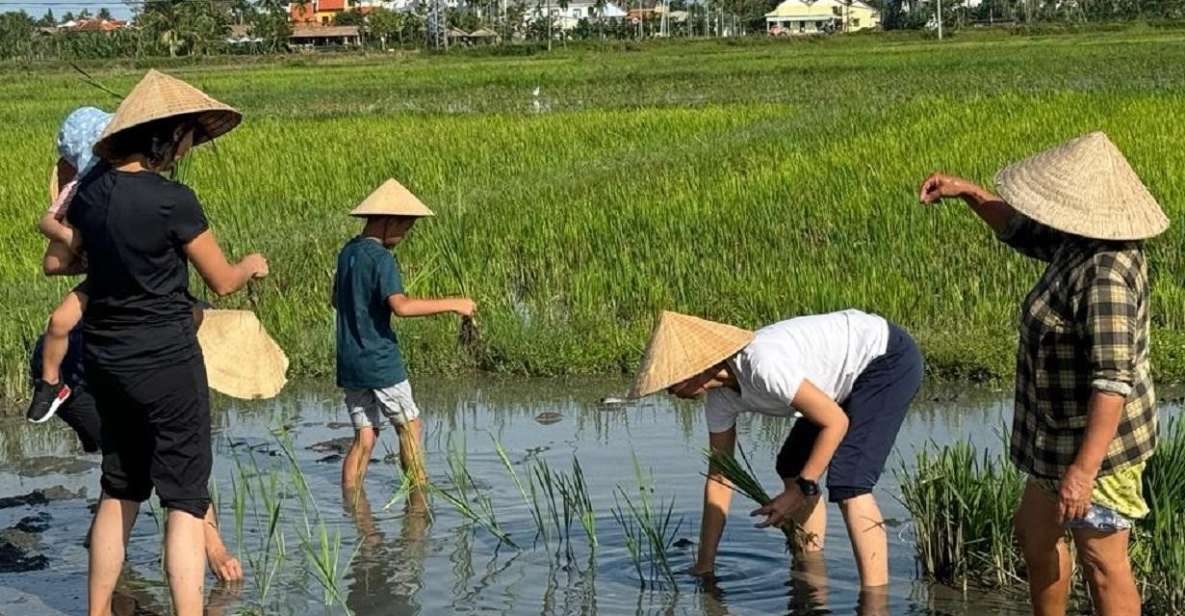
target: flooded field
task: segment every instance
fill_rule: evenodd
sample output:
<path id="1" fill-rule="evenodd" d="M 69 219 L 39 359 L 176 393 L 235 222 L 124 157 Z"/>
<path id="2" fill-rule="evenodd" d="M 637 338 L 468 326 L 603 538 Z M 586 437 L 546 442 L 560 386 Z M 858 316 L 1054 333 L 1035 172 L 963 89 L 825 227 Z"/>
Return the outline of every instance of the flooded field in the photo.
<path id="1" fill-rule="evenodd" d="M 754 529 L 748 517 L 752 504 L 736 495 L 719 558 L 716 584 L 705 587 L 684 572 L 694 561 L 702 494 L 706 432 L 700 408 L 660 398 L 625 404 L 601 404 L 603 396 L 620 396 L 627 386 L 619 381 L 486 380 L 461 382 L 420 380 L 415 391 L 426 418 L 428 465 L 433 482 L 454 496 L 464 493 L 478 506 L 486 497 L 513 545 L 501 541 L 439 494 L 432 496 L 432 518 L 408 512 L 405 499 L 388 504 L 400 488 L 391 429 L 384 431 L 366 482 L 367 502 L 344 503 L 339 487 L 340 457 L 352 432 L 337 392 L 292 388 L 276 401 L 243 403 L 219 399 L 215 413 L 215 487 L 225 542 L 241 558 L 247 578 L 238 586 L 207 583 L 211 614 L 632 614 L 972 614 L 982 616 L 1030 613 L 1023 600 L 1009 593 L 966 593 L 916 580 L 910 526 L 893 473 L 887 473 L 877 491 L 890 529 L 892 583 L 887 594 L 861 596 L 856 571 L 838 511 L 831 509 L 825 558 L 792 567 L 778 532 Z M 85 610 L 86 553 L 83 543 L 98 482 L 97 460 L 82 453 L 61 421 L 34 427 L 15 417 L 0 423 L 0 498 L 37 493 L 31 498 L 0 500 L 0 529 L 21 529 L 33 571 L 0 572 L 0 614 L 11 616 L 78 614 Z M 1008 394 L 954 387 L 924 392 L 905 423 L 892 464 L 896 468 L 925 443 L 970 439 L 980 446 L 998 450 L 1010 403 Z M 589 532 L 578 519 L 569 522 L 570 535 L 555 531 L 540 539 L 532 512 L 497 452 L 498 441 L 523 482 L 538 460 L 571 476 L 574 456 L 582 468 L 595 519 Z M 123 614 L 168 614 L 159 555 L 161 536 L 152 508 L 144 506 L 132 538 L 116 608 Z M 674 582 L 630 556 L 627 533 L 613 513 L 627 495 L 640 504 L 643 493 L 662 513 L 673 500 L 669 557 Z M 768 489 L 777 486 L 772 460 L 790 423 L 750 417 L 740 425 L 740 441 Z M 460 464 L 472 481 L 453 471 Z"/>

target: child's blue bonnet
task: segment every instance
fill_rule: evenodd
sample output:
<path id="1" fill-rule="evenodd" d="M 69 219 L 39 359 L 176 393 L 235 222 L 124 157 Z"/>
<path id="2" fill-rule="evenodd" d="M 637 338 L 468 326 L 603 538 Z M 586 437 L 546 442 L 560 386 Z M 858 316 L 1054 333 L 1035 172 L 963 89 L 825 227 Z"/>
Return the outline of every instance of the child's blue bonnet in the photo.
<path id="1" fill-rule="evenodd" d="M 93 151 L 94 146 L 113 116 L 97 108 L 88 106 L 76 109 L 66 117 L 57 135 L 57 147 L 60 155 L 77 169 L 77 178 L 82 176 L 92 168 L 96 161 L 96 157 Z"/>

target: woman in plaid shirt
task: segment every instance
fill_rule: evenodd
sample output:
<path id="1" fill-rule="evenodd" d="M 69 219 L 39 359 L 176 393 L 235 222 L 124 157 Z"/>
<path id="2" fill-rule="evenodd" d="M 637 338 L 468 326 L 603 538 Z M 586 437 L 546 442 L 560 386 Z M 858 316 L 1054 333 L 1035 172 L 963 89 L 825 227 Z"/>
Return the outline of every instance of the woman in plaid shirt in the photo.
<path id="1" fill-rule="evenodd" d="M 1096 612 L 1104 616 L 1140 614 L 1141 604 L 1127 552 L 1133 522 L 1148 513 L 1141 489 L 1142 468 L 1155 449 L 1157 429 L 1155 402 L 1149 359 L 1149 286 L 1142 240 L 1158 235 L 1169 221 L 1119 151 L 1102 132 L 1089 134 L 1002 170 L 995 180 L 1000 197 L 962 178 L 935 173 L 922 184 L 920 198 L 925 204 L 960 197 L 1005 243 L 1024 255 L 1048 263 L 1045 272 L 1022 303 L 1016 381 L 1016 402 L 1010 442 L 1011 461 L 1030 476 L 1014 521 L 1027 565 L 1034 613 L 1039 616 L 1065 616 L 1072 571 L 1065 530 L 1070 531 L 1088 582 Z"/>

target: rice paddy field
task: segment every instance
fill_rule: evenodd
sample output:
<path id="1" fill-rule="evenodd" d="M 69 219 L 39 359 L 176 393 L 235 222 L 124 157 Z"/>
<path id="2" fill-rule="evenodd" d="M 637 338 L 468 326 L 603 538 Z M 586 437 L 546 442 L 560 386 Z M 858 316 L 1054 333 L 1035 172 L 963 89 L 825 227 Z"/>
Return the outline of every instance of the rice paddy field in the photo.
<path id="1" fill-rule="evenodd" d="M 605 48 L 570 48 L 549 54 L 334 56 L 173 64 L 163 67 L 245 112 L 243 127 L 194 155 L 184 177 L 202 199 L 220 243 L 234 256 L 258 249 L 271 259 L 272 275 L 247 294 L 213 302 L 220 307 L 252 306 L 291 357 L 296 375 L 331 379 L 333 318 L 328 298 L 336 251 L 360 226 L 344 214 L 389 176 L 402 181 L 439 215 L 418 225 L 397 252 L 411 295 L 470 294 L 480 303 L 481 346 L 471 353 L 456 345 L 457 321 L 450 318 L 406 320 L 397 324 L 413 375 L 481 369 L 518 374 L 622 373 L 633 370 L 657 309 L 675 309 L 745 326 L 756 326 L 794 315 L 850 307 L 878 312 L 908 327 L 920 341 L 935 374 L 1005 378 L 1011 371 L 1017 304 L 1040 270 L 1036 264 L 1009 253 L 960 205 L 918 206 L 914 190 L 927 173 L 940 168 L 986 182 L 1006 163 L 1089 130 L 1104 129 L 1125 152 L 1173 220 L 1181 216 L 1185 194 L 1185 122 L 1185 31 L 1147 27 L 1115 32 L 1040 37 L 966 34 L 940 42 L 913 35 L 794 41 L 702 41 Z M 114 109 L 117 99 L 84 83 L 69 66 L 0 66 L 0 170 L 0 295 L 7 315 L 0 323 L 0 375 L 9 401 L 26 395 L 26 351 L 72 280 L 46 280 L 38 269 L 44 244 L 34 225 L 44 206 L 56 126 L 70 109 L 87 103 Z M 1148 244 L 1154 286 L 1155 365 L 1162 383 L 1185 375 L 1185 245 L 1180 224 Z M 149 66 L 87 66 L 109 89 L 126 93 Z"/>
<path id="2" fill-rule="evenodd" d="M 622 404 L 597 401 L 628 386 L 623 379 L 414 378 L 417 399 L 424 413 L 429 512 L 412 507 L 395 461 L 395 439 L 388 431 L 380 438 L 361 496 L 340 490 L 341 458 L 352 436 L 339 393 L 328 387 L 291 386 L 275 400 L 243 402 L 216 397 L 213 411 L 215 464 L 210 482 L 224 541 L 242 562 L 245 580 L 229 585 L 207 578 L 207 613 L 213 616 L 483 614 L 722 616 L 726 615 L 1019 616 L 1031 613 L 1010 521 L 1021 479 L 1002 459 L 1002 438 L 1011 403 L 1006 393 L 962 385 L 928 386 L 908 413 L 891 461 L 875 492 L 888 528 L 890 585 L 863 593 L 838 508 L 831 504 L 823 555 L 791 560 L 782 530 L 755 529 L 748 513 L 778 485 L 773 462 L 792 421 L 747 414 L 738 425 L 742 472 L 717 561 L 716 579 L 702 583 L 686 573 L 695 560 L 705 470 L 706 429 L 700 406 L 660 397 Z M 59 421 L 36 425 L 11 416 L 0 420 L 0 539 L 21 549 L 0 552 L 0 615 L 57 616 L 84 612 L 87 554 L 82 544 L 97 493 L 98 457 L 82 453 L 69 429 Z M 1145 488 L 1153 512 L 1134 533 L 1132 555 L 1147 615 L 1181 614 L 1185 607 L 1185 514 L 1180 506 L 1185 475 L 1185 432 L 1171 427 L 1146 475 Z M 116 595 L 116 615 L 158 616 L 170 613 L 161 562 L 161 513 L 154 500 L 142 508 Z M 1092 613 L 1080 581 L 1073 594 L 1073 615 Z M 1181 412 L 1180 398 L 1162 406 L 1165 419 Z"/>

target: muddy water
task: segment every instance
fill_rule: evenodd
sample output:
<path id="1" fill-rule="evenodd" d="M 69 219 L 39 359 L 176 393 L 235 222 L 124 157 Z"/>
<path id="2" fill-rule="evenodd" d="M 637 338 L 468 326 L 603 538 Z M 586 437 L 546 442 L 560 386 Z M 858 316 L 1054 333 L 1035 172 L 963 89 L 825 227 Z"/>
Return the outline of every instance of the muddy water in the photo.
<path id="1" fill-rule="evenodd" d="M 367 500 L 355 507 L 344 507 L 339 487 L 340 464 L 333 440 L 353 435 L 336 392 L 294 387 L 274 401 L 248 403 L 217 401 L 214 479 L 225 540 L 242 558 L 248 579 L 236 587 L 208 583 L 211 614 L 346 614 L 341 602 L 358 615 L 475 613 L 516 614 L 972 614 L 979 616 L 1029 613 L 1015 595 L 965 593 L 916 580 L 907 515 L 895 498 L 899 492 L 893 473 L 886 473 L 877 493 L 891 530 L 891 587 L 886 596 L 863 596 L 838 511 L 831 509 L 825 558 L 792 568 L 777 533 L 753 528 L 747 516 L 751 504 L 736 496 L 718 563 L 719 581 L 708 589 L 687 576 L 642 587 L 622 531 L 611 513 L 617 486 L 637 495 L 635 464 L 652 478 L 655 499 L 675 499 L 675 515 L 683 519 L 671 556 L 675 571 L 686 569 L 694 559 L 703 479 L 706 431 L 699 407 L 659 399 L 608 407 L 597 402 L 626 388 L 621 381 L 421 381 L 415 393 L 426 418 L 428 463 L 433 479 L 448 487 L 448 451 L 466 450 L 465 465 L 478 489 L 492 499 L 498 521 L 520 548 L 503 545 L 440 498 L 433 499 L 433 519 L 407 512 L 403 501 L 384 507 L 397 489 L 396 468 L 387 454 L 396 446 L 391 430 L 385 431 L 366 482 Z M 0 509 L 0 530 L 25 522 L 27 528 L 49 527 L 26 535 L 31 553 L 44 557 L 43 570 L 0 573 L 0 615 L 79 614 L 85 610 L 86 553 L 82 544 L 89 519 L 88 504 L 97 495 L 97 470 L 60 421 L 34 427 L 9 418 L 0 423 L 0 498 L 58 486 L 53 499 Z M 531 514 L 496 454 L 491 435 L 501 441 L 521 473 L 531 459 L 542 459 L 558 470 L 569 471 L 575 455 L 583 468 L 597 517 L 598 547 L 593 554 L 578 522 L 572 526 L 572 554 L 558 555 L 535 539 Z M 1009 405 L 1005 393 L 950 387 L 924 392 L 905 423 L 892 466 L 911 459 L 913 449 L 926 443 L 970 438 L 983 447 L 998 448 Z M 166 614 L 167 601 L 159 558 L 160 533 L 152 510 L 146 505 L 134 530 L 117 602 L 119 613 Z M 770 490 L 777 485 L 772 460 L 790 423 L 755 417 L 740 424 L 740 440 Z M 323 527 L 330 546 L 339 544 L 336 598 L 317 581 L 309 548 L 319 552 Z M 269 548 L 266 485 L 280 495 L 279 526 Z M 235 486 L 243 493 L 241 522 L 235 521 Z M 295 463 L 311 495 L 302 500 Z M 284 441 L 296 460 L 284 454 Z"/>

